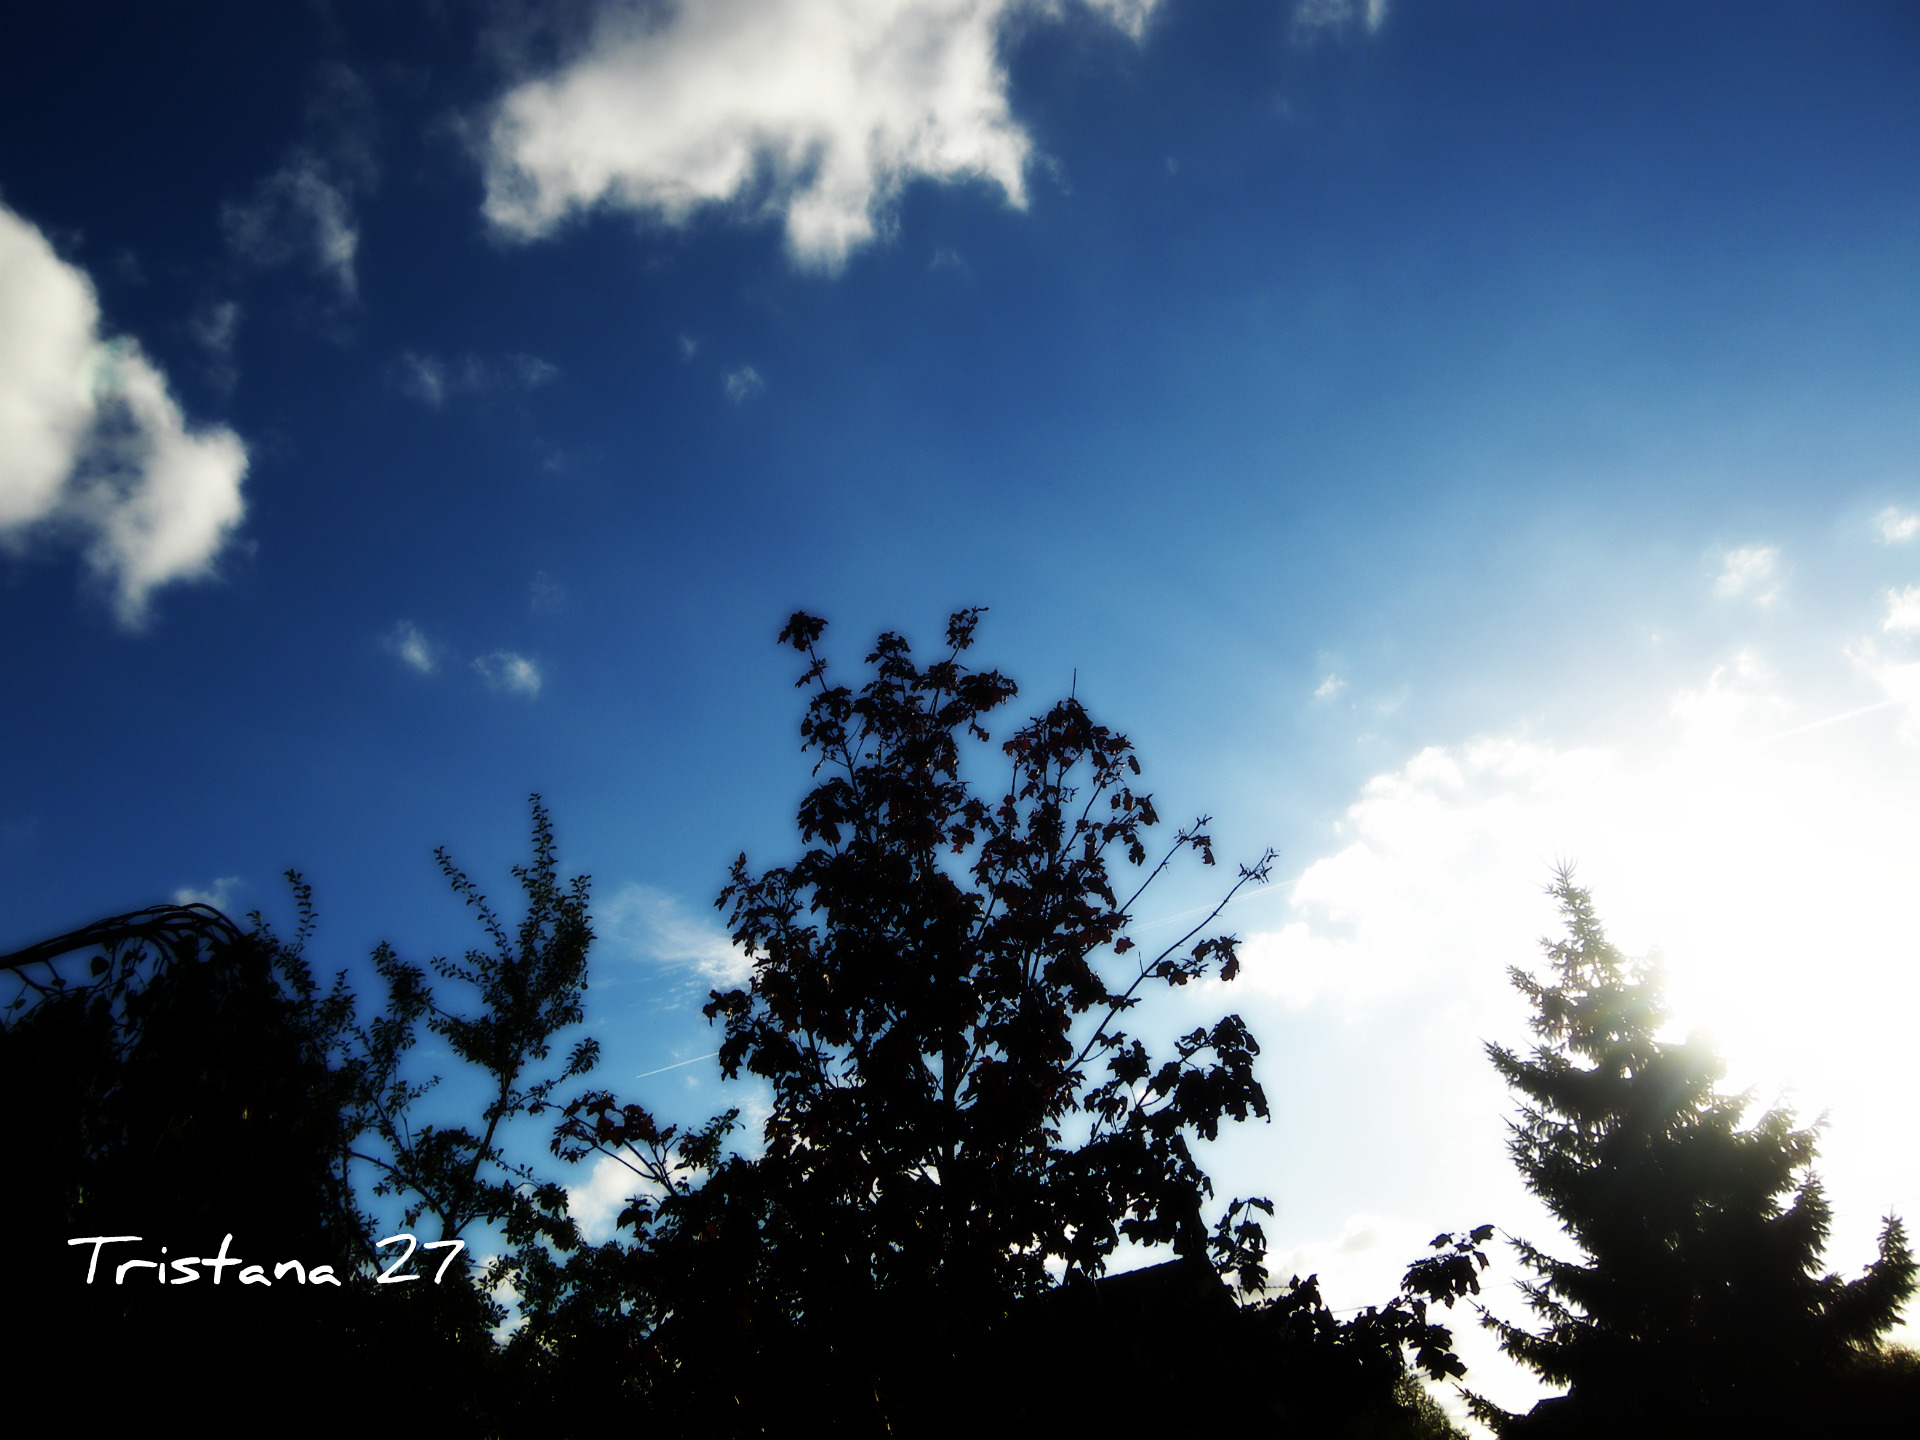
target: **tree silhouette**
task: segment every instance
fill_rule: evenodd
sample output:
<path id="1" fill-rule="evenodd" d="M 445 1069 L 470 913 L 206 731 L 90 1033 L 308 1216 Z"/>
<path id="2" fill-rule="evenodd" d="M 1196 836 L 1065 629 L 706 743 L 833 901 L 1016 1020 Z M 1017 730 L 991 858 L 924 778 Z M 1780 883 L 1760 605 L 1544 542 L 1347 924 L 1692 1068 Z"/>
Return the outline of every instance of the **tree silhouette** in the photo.
<path id="1" fill-rule="evenodd" d="M 1861 1422 L 1880 1400 L 1856 1403 L 1872 1389 L 1853 1380 L 1914 1289 L 1915 1265 L 1899 1220 L 1886 1220 L 1876 1262 L 1851 1283 L 1818 1269 L 1831 1218 L 1812 1164 L 1817 1134 L 1776 1107 L 1743 1128 L 1751 1097 L 1716 1090 L 1725 1067 L 1703 1039 L 1662 1040 L 1661 974 L 1651 963 L 1631 965 L 1605 937 L 1588 893 L 1563 868 L 1551 887 L 1567 923 L 1567 937 L 1546 946 L 1553 976 L 1544 982 L 1516 968 L 1512 980 L 1536 1007 L 1532 1027 L 1544 1042 L 1525 1059 L 1498 1044 L 1486 1047 L 1497 1070 L 1524 1098 L 1509 1148 L 1524 1177 L 1584 1254 L 1569 1261 L 1517 1240 L 1522 1261 L 1538 1278 L 1524 1289 L 1543 1326 L 1538 1332 L 1489 1317 L 1507 1352 L 1569 1393 L 1516 1418 L 1480 1402 L 1480 1413 L 1505 1434 L 1542 1436 L 1638 1433 L 1783 1433 L 1848 1414 Z"/>
<path id="2" fill-rule="evenodd" d="M 152 1401 L 217 1359 L 222 1381 L 201 1397 L 201 1414 L 210 1421 L 273 1409 L 282 1379 L 293 1374 L 338 1376 L 347 1367 L 356 1297 L 346 1290 L 288 1284 L 239 1292 L 237 1277 L 160 1288 L 153 1261 L 219 1252 L 268 1263 L 291 1258 L 350 1277 L 368 1251 L 346 1172 L 353 1085 L 329 1060 L 352 1010 L 343 988 L 319 988 L 297 951 L 262 932 L 246 934 L 208 906 L 164 906 L 106 920 L 0 961 L 18 986 L 0 1033 L 0 1084 L 4 1084 L 5 1225 L 13 1241 L 9 1286 L 23 1307 L 14 1324 L 16 1381 L 29 1377 L 89 1428 L 151 1422 Z M 102 1254 L 68 1242 L 89 1237 L 138 1236 Z M 146 1263 L 121 1285 L 118 1266 L 134 1257 Z M 287 1417 L 292 1433 L 306 1433 L 302 1415 Z"/>
<path id="3" fill-rule="evenodd" d="M 481 1222 L 499 1225 L 511 1245 L 573 1241 L 561 1191 L 506 1151 L 503 1132 L 517 1117 L 542 1114 L 555 1087 L 593 1065 L 593 1042 L 579 1043 L 563 1063 L 550 1055 L 556 1033 L 580 1020 L 589 930 L 586 881 L 559 882 L 550 823 L 534 796 L 534 862 L 514 872 L 528 895 L 527 915 L 512 936 L 443 851 L 437 857 L 454 890 L 478 912 L 491 944 L 456 961 L 432 961 L 440 986 L 384 945 L 374 954 L 387 1005 L 363 1024 L 344 976 L 322 989 L 303 953 L 315 920 L 308 886 L 290 873 L 301 924 L 285 942 L 256 914 L 249 932 L 208 906 L 163 906 L 106 920 L 0 959 L 15 992 L 0 1028 L 0 1079 L 4 1084 L 5 1222 L 24 1246 L 12 1273 L 42 1311 L 26 1334 L 20 1369 L 55 1393 L 83 1397 L 90 1424 L 150 1422 L 152 1401 L 214 1365 L 219 1374 L 194 1399 L 199 1420 L 221 1429 L 244 1421 L 295 1435 L 338 1429 L 340 1413 L 288 1395 L 373 1386 L 384 1426 L 452 1434 L 497 1433 L 518 1395 L 490 1333 L 505 1312 L 477 1285 L 469 1255 L 457 1250 L 439 1282 L 373 1285 L 375 1268 L 401 1252 L 380 1253 L 357 1184 L 400 1199 L 405 1227 L 431 1214 L 439 1239 L 470 1237 Z M 338 1289 L 284 1277 L 237 1294 L 237 1282 L 118 1283 L 119 1261 L 213 1253 L 229 1232 L 235 1256 L 331 1267 Z M 436 1124 L 423 1114 L 438 1077 L 417 1079 L 408 1059 L 423 1026 L 486 1081 L 475 1123 Z M 87 1252 L 66 1243 L 84 1236 L 141 1236 L 102 1257 L 91 1285 Z M 461 987 L 473 991 L 470 1008 L 449 1000 Z"/>
<path id="4" fill-rule="evenodd" d="M 1242 1306 L 1222 1276 L 1255 1293 L 1264 1283 L 1263 1200 L 1233 1201 L 1208 1221 L 1209 1184 L 1192 1144 L 1268 1107 L 1252 1069 L 1258 1047 L 1237 1015 L 1189 1031 L 1158 1061 L 1121 1024 L 1155 991 L 1237 971 L 1234 939 L 1208 932 L 1233 893 L 1265 878 L 1272 853 L 1242 870 L 1219 903 L 1164 949 L 1144 951 L 1129 933 L 1143 896 L 1181 854 L 1214 863 L 1204 816 L 1149 856 L 1157 814 L 1130 745 L 1069 696 L 993 744 L 986 722 L 1017 693 L 1006 676 L 965 665 L 980 611 L 950 618 L 944 656 L 921 666 L 898 634 L 880 635 L 858 691 L 828 681 L 820 619 L 796 613 L 780 637 L 808 662 L 798 684 L 812 692 L 800 732 L 817 780 L 797 812 L 803 855 L 757 874 L 741 855 L 718 902 L 753 969 L 749 986 L 713 994 L 706 1013 L 723 1026 L 722 1070 L 761 1077 L 773 1091 L 759 1157 L 722 1154 L 735 1111 L 686 1134 L 601 1091 L 570 1105 L 555 1146 L 565 1156 L 612 1155 L 633 1171 L 638 1192 L 620 1221 L 635 1237 L 556 1257 L 526 1254 L 521 1284 L 530 1322 L 517 1338 L 576 1424 L 595 1398 L 610 1410 L 643 1399 L 675 1434 L 747 1435 L 792 1429 L 797 1413 L 837 1434 L 1050 1433 L 1064 1426 L 1174 1435 L 1236 1430 L 1393 1436 L 1452 1433 L 1408 1378 L 1403 1350 L 1433 1377 L 1462 1373 L 1448 1334 L 1427 1308 L 1477 1291 L 1487 1229 L 1438 1239 L 1390 1303 L 1341 1322 L 1327 1310 L 1312 1277 Z M 1099 1279 L 1123 1241 L 1172 1249 L 1169 1263 Z M 991 790 L 970 779 L 984 765 L 1000 770 Z"/>
<path id="5" fill-rule="evenodd" d="M 813 692 L 800 732 L 819 781 L 798 808 L 802 857 L 757 875 L 741 855 L 719 900 L 753 969 L 749 987 L 714 993 L 706 1013 L 723 1026 L 722 1070 L 762 1077 L 773 1090 L 762 1157 L 719 1161 L 711 1129 L 692 1160 L 715 1168 L 703 1184 L 667 1183 L 684 1154 L 648 1151 L 665 1134 L 644 1111 L 595 1094 L 576 1105 L 564 1143 L 622 1156 L 657 1197 L 627 1217 L 650 1234 L 627 1285 L 652 1297 L 648 1344 L 683 1379 L 704 1355 L 756 1355 L 707 1378 L 702 1406 L 740 1404 L 746 1373 L 760 1395 L 801 1385 L 840 1427 L 881 1428 L 932 1381 L 905 1378 L 937 1355 L 960 1367 L 1017 1303 L 1068 1277 L 1098 1275 L 1124 1239 L 1232 1268 L 1249 1287 L 1264 1279 L 1257 1201 L 1234 1203 L 1208 1228 L 1209 1183 L 1191 1148 L 1229 1120 L 1267 1113 L 1252 1067 L 1258 1046 L 1237 1015 L 1191 1031 L 1160 1061 L 1118 1024 L 1153 989 L 1237 972 L 1233 938 L 1205 935 L 1220 906 L 1163 950 L 1143 951 L 1127 933 L 1137 903 L 1180 853 L 1214 863 L 1205 817 L 1179 832 L 1151 865 L 1145 839 L 1158 817 L 1129 742 L 1065 698 L 1000 743 L 1003 782 L 982 795 L 964 772 L 991 757 L 986 719 L 1017 694 L 1007 677 L 965 665 L 980 611 L 962 610 L 948 621 L 945 656 L 921 667 L 900 635 L 882 634 L 868 658 L 873 677 L 857 692 L 827 680 L 820 619 L 796 613 L 779 637 L 808 661 L 799 684 Z M 1243 870 L 1220 903 L 1267 875 L 1271 853 Z M 1130 890 L 1116 888 L 1116 865 L 1136 871 Z"/>

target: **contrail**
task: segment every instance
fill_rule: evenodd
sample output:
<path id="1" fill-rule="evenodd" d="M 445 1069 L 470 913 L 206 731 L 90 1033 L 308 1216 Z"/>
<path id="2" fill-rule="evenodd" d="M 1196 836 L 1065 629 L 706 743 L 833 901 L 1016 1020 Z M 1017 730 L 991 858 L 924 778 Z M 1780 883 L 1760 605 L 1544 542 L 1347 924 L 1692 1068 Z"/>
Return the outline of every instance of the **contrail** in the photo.
<path id="1" fill-rule="evenodd" d="M 720 1054 L 718 1050 L 705 1054 L 635 1075 L 633 1078 L 645 1078 L 696 1063 L 707 1058 L 711 1058 Z"/>
<path id="2" fill-rule="evenodd" d="M 1762 745 L 1822 728 L 1890 707 L 1900 703 L 1896 698 L 1886 700 L 1811 722 L 1765 738 L 1755 743 Z"/>

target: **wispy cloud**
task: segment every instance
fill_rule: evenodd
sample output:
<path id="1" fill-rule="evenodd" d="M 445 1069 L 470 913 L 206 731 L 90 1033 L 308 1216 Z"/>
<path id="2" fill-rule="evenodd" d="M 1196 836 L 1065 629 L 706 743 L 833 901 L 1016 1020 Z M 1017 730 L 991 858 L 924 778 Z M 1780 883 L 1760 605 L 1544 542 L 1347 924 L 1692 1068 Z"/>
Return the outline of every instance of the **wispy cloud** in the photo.
<path id="1" fill-rule="evenodd" d="M 678 899 L 664 890 L 632 881 L 596 908 L 596 927 L 609 944 L 636 957 L 688 968 L 714 986 L 743 985 L 751 975 L 751 964 L 716 922 L 690 913 Z"/>
<path id="2" fill-rule="evenodd" d="M 566 609 L 570 598 L 566 587 L 543 571 L 536 573 L 529 587 L 529 607 L 534 613 L 551 615 L 560 613 Z"/>
<path id="3" fill-rule="evenodd" d="M 1779 583 L 1775 577 L 1779 553 L 1776 547 L 1757 545 L 1730 550 L 1722 556 L 1721 569 L 1714 583 L 1714 593 L 1724 598 L 1744 597 L 1763 607 L 1771 604 L 1779 595 Z"/>
<path id="4" fill-rule="evenodd" d="M 561 374 L 557 366 L 538 357 L 518 352 L 490 358 L 470 354 L 447 358 L 406 350 L 397 357 L 388 370 L 390 383 L 402 393 L 437 410 L 452 397 L 535 390 L 551 383 Z"/>
<path id="5" fill-rule="evenodd" d="M 347 66 L 324 67 L 306 119 L 307 141 L 292 148 L 280 166 L 257 184 L 249 198 L 222 207 L 222 225 L 229 248 L 242 259 L 262 269 L 300 263 L 333 285 L 343 303 L 358 301 L 357 257 L 361 240 L 355 205 L 373 189 L 377 176 L 372 147 L 373 104 L 370 88 Z"/>
<path id="6" fill-rule="evenodd" d="M 722 377 L 722 388 L 729 401 L 737 405 L 765 390 L 766 383 L 754 366 L 746 365 L 727 371 Z"/>
<path id="7" fill-rule="evenodd" d="M 535 698 L 541 690 L 543 677 L 536 663 L 528 657 L 502 650 L 478 657 L 472 663 L 474 670 L 480 674 L 490 688 L 501 693 L 515 694 Z"/>
<path id="8" fill-rule="evenodd" d="M 234 357 L 242 310 L 237 301 L 225 300 L 206 305 L 195 314 L 189 323 L 190 332 L 207 353 L 207 375 L 222 393 L 231 394 L 239 379 Z"/>
<path id="9" fill-rule="evenodd" d="M 1313 692 L 1315 700 L 1324 702 L 1332 700 L 1346 688 L 1347 682 L 1336 673 L 1329 673 L 1320 683 Z"/>
<path id="10" fill-rule="evenodd" d="M 1387 0 L 1296 0 L 1290 23 L 1291 36 L 1296 44 L 1310 44 L 1323 37 L 1344 35 L 1362 31 L 1368 35 L 1376 34 L 1386 22 L 1388 7 Z"/>
<path id="11" fill-rule="evenodd" d="M 791 255 L 802 266 L 831 272 L 889 227 L 899 194 L 913 179 L 978 180 L 996 188 L 1014 206 L 1023 206 L 1031 141 L 1011 113 L 999 42 L 1006 23 L 1078 11 L 1138 36 L 1154 0 L 1083 0 L 1077 5 L 1032 6 L 1023 0 L 893 0 L 889 3 L 822 3 L 818 0 L 701 0 L 697 3 L 606 7 L 584 51 L 552 75 L 517 84 L 493 111 L 485 140 L 486 217 L 501 232 L 525 240 L 547 235 L 570 217 L 599 207 L 633 211 L 676 226 L 709 209 L 781 220 Z"/>
<path id="12" fill-rule="evenodd" d="M 343 300 L 352 303 L 359 297 L 355 263 L 360 239 L 349 190 L 330 176 L 324 162 L 310 153 L 295 152 L 278 170 L 259 183 L 249 200 L 227 204 L 221 214 L 226 241 L 236 254 L 260 268 L 271 268 L 301 259 L 334 284 Z"/>
<path id="13" fill-rule="evenodd" d="M 189 427 L 162 374 L 132 339 L 103 337 L 95 288 L 84 273 L 60 259 L 36 226 L 0 205 L 0 436 L 0 544 L 19 552 L 41 538 L 76 537 L 96 578 L 109 588 L 117 618 L 129 629 L 144 625 L 152 592 L 167 583 L 206 576 L 245 512 L 240 490 L 248 467 L 247 448 L 228 427 Z"/>
<path id="14" fill-rule="evenodd" d="M 1890 545 L 1910 540 L 1920 533 L 1920 513 L 1902 511 L 1896 507 L 1890 506 L 1876 514 L 1873 522 L 1882 543 Z"/>
<path id="15" fill-rule="evenodd" d="M 414 622 L 402 620 L 382 639 L 384 648 L 410 668 L 421 674 L 432 674 L 437 669 L 438 651 Z"/>

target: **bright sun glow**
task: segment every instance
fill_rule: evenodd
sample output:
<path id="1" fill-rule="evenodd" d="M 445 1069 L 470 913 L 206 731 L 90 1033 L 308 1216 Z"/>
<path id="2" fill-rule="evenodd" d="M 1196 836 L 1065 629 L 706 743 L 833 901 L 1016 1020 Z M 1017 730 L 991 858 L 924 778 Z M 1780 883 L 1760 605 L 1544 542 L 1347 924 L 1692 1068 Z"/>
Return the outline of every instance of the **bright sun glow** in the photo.
<path id="1" fill-rule="evenodd" d="M 1436 1087 L 1487 1136 L 1486 1155 L 1457 1153 L 1460 1163 L 1505 1168 L 1492 1128 L 1512 1107 L 1489 1081 L 1469 1035 L 1525 1047 L 1524 1008 L 1507 986 L 1507 965 L 1540 966 L 1539 939 L 1561 931 L 1544 888 L 1557 862 L 1572 861 L 1614 939 L 1628 954 L 1662 953 L 1674 1030 L 1705 1030 L 1728 1062 L 1727 1086 L 1751 1089 L 1759 1105 L 1785 1101 L 1806 1121 L 1828 1114 L 1817 1167 L 1836 1212 L 1828 1265 L 1857 1274 L 1884 1213 L 1920 1219 L 1920 1144 L 1908 1143 L 1920 1087 L 1912 1061 L 1911 1018 L 1920 1008 L 1920 930 L 1912 920 L 1920 858 L 1920 758 L 1911 710 L 1897 700 L 1812 705 L 1757 654 L 1746 652 L 1647 710 L 1641 733 L 1605 747 L 1561 748 L 1521 732 L 1426 750 L 1369 783 L 1343 819 L 1339 845 L 1240 925 L 1248 971 L 1238 999 L 1264 1037 L 1290 1012 L 1299 1024 L 1350 1023 L 1410 999 L 1448 1022 L 1476 1054 L 1448 1058 L 1404 1082 Z M 1322 1272 L 1330 1294 L 1371 1299 L 1413 1252 L 1420 1208 L 1412 1196 L 1399 1214 L 1350 1218 L 1344 1233 L 1299 1246 L 1285 1263 Z M 1551 1243 L 1551 1223 L 1501 1213 L 1502 1226 L 1536 1224 Z M 1263 1030 L 1247 988 L 1275 1006 Z M 1383 1118 L 1377 1145 L 1403 1144 Z"/>

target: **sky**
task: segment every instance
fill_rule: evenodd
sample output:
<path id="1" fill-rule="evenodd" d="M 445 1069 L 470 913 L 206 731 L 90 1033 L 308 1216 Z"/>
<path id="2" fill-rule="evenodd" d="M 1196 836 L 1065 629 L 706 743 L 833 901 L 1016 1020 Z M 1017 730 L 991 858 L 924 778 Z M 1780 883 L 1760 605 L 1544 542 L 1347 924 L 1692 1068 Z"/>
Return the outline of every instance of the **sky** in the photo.
<path id="1" fill-rule="evenodd" d="M 1122 0 L 751 0 L 383 5 L 32 1 L 9 11 L 0 97 L 0 949 L 173 898 L 290 921 L 289 867 L 314 885 L 319 963 L 360 977 L 378 940 L 420 960 L 479 938 L 432 861 L 441 844 L 507 909 L 536 791 L 552 812 L 564 870 L 592 874 L 597 934 L 589 1015 L 614 1089 L 686 1119 L 732 1104 L 699 1003 L 738 963 L 712 905 L 736 853 L 765 868 L 797 856 L 799 666 L 773 639 L 796 608 L 822 615 L 841 679 L 886 629 L 931 652 L 954 609 L 987 605 L 973 656 L 1021 684 L 1007 728 L 1071 690 L 1136 744 L 1167 827 L 1207 813 L 1225 867 L 1277 846 L 1276 883 L 1229 911 L 1247 973 L 1161 1011 L 1164 1033 L 1235 1008 L 1258 1036 L 1273 1115 L 1213 1147 L 1219 1195 L 1270 1194 L 1277 1271 L 1318 1271 L 1336 1308 L 1383 1300 L 1433 1232 L 1481 1224 L 1552 1240 L 1503 1151 L 1511 1105 L 1481 1047 L 1529 1041 L 1506 969 L 1538 961 L 1555 865 L 1570 861 L 1623 948 L 1665 956 L 1676 1032 L 1706 1030 L 1756 1101 L 1826 1118 L 1819 1168 L 1836 1211 L 1829 1263 L 1857 1274 L 1884 1213 L 1920 1217 L 1911 1027 L 1920 985 L 1920 165 L 1920 17 L 1910 5 Z M 1137 912 L 1151 926 L 1214 898 L 1220 872 L 1175 872 Z M 1473 1382 L 1515 1404 L 1536 1392 L 1469 1332 Z M 1512 1252 L 1496 1250 L 1488 1303 L 1517 1318 Z M 581 1172 L 582 1208 L 604 1212 L 612 1180 Z"/>

